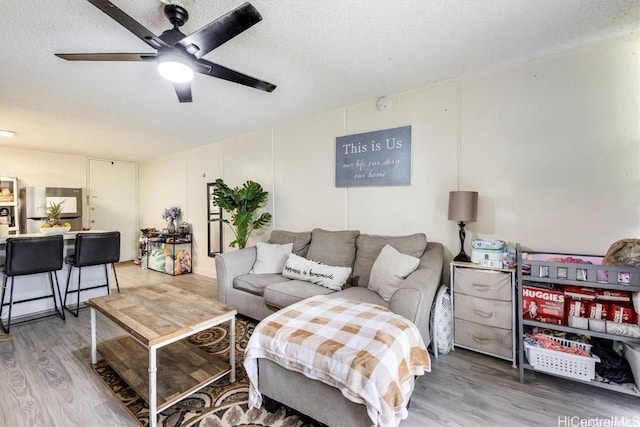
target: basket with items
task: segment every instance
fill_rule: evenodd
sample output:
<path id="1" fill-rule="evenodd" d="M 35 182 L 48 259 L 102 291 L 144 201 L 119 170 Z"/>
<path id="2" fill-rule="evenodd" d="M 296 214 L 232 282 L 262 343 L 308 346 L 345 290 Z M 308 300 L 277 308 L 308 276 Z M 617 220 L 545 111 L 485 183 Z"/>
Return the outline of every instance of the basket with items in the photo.
<path id="1" fill-rule="evenodd" d="M 593 380 L 595 377 L 595 364 L 601 361 L 599 357 L 591 354 L 591 345 L 589 344 L 548 335 L 541 333 L 533 333 L 525 336 L 524 343 L 526 355 L 529 362 L 536 370 L 584 380 Z"/>
<path id="2" fill-rule="evenodd" d="M 522 344 L 520 378 L 524 381 L 524 368 L 594 383 L 622 385 L 620 390 L 615 387 L 605 387 L 640 396 L 640 270 L 633 261 L 627 265 L 617 261 L 608 254 L 604 257 L 582 255 L 524 252 L 518 246 L 518 286 L 520 305 L 520 321 L 519 332 Z"/>

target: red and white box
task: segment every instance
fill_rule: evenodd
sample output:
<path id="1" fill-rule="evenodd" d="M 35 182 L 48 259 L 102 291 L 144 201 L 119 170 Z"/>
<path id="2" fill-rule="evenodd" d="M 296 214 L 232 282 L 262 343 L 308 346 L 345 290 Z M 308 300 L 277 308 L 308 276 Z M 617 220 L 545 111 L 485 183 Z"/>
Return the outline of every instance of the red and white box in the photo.
<path id="1" fill-rule="evenodd" d="M 567 317 L 573 317 L 571 316 L 577 317 L 588 318 L 588 308 L 591 302 L 589 302 L 567 298 L 566 303 L 565 310 Z"/>
<path id="2" fill-rule="evenodd" d="M 618 323 L 625 323 L 630 324 L 635 323 L 635 313 L 632 307 L 627 305 L 611 304 L 610 303 L 608 316 L 608 320 Z"/>
<path id="3" fill-rule="evenodd" d="M 608 319 L 609 305 L 608 303 L 600 302 L 590 302 L 587 306 L 587 317 L 591 319 L 595 319 L 606 320 Z"/>
<path id="4" fill-rule="evenodd" d="M 565 297 L 570 298 L 575 300 L 586 301 L 592 301 L 596 299 L 596 290 L 592 288 L 586 288 L 574 286 L 564 286 L 564 291 Z"/>
<path id="5" fill-rule="evenodd" d="M 631 293 L 627 291 L 616 290 L 612 290 L 596 289 L 596 301 L 603 301 L 613 303 L 613 302 L 622 303 L 631 303 Z"/>
<path id="6" fill-rule="evenodd" d="M 547 289 L 529 286 L 523 286 L 523 318 L 553 324 L 564 325 L 565 313 L 565 298 L 564 291 L 551 289 Z"/>

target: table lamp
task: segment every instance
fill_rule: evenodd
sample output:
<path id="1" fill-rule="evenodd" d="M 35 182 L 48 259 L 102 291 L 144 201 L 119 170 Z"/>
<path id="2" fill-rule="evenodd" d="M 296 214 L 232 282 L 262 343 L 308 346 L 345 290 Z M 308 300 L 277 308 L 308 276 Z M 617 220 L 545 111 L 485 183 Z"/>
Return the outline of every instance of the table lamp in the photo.
<path id="1" fill-rule="evenodd" d="M 460 246 L 461 246 L 459 254 L 454 257 L 454 261 L 471 262 L 471 258 L 464 252 L 464 244 L 466 235 L 465 228 L 465 222 L 472 222 L 476 221 L 477 213 L 477 209 L 478 193 L 470 191 L 451 191 L 449 194 L 448 219 L 458 221 L 459 229 Z"/>

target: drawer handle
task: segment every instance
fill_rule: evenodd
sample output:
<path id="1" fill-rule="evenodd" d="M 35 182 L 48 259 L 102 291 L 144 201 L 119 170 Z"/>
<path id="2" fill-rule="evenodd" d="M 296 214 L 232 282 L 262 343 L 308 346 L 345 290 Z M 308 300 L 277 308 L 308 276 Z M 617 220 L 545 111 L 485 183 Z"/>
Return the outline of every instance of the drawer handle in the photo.
<path id="1" fill-rule="evenodd" d="M 474 335 L 472 335 L 473 340 L 477 343 L 482 344 L 486 344 L 490 343 L 491 340 L 487 338 L 481 338 Z"/>
<path id="2" fill-rule="evenodd" d="M 492 289 L 491 286 L 483 284 L 473 283 L 472 286 L 479 291 L 488 291 Z"/>
<path id="3" fill-rule="evenodd" d="M 494 317 L 495 313 L 490 313 L 484 312 L 480 310 L 476 309 L 473 310 L 473 311 L 477 316 L 482 317 L 487 319 L 493 317 Z"/>

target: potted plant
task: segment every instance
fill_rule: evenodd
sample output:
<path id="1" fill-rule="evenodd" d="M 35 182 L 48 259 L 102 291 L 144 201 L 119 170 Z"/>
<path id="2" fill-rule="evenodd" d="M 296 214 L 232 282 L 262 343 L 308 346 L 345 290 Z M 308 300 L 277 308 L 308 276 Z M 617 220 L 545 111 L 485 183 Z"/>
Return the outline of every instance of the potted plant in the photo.
<path id="1" fill-rule="evenodd" d="M 51 202 L 49 206 L 46 208 L 47 212 L 47 216 L 45 222 L 39 227 L 44 228 L 49 228 L 70 227 L 71 224 L 67 222 L 63 222 L 61 219 L 63 202 L 57 203 Z"/>
<path id="2" fill-rule="evenodd" d="M 180 206 L 173 206 L 164 209 L 163 213 L 162 218 L 167 221 L 167 232 L 170 234 L 174 234 L 176 231 L 175 220 L 179 218 L 182 214 Z"/>
<path id="3" fill-rule="evenodd" d="M 217 187 L 212 197 L 215 204 L 232 215 L 230 220 L 217 218 L 209 221 L 221 221 L 229 225 L 235 235 L 235 240 L 230 243 L 231 248 L 237 246 L 241 249 L 245 248 L 250 235 L 255 230 L 265 227 L 270 223 L 272 216 L 270 213 L 266 212 L 255 218 L 256 210 L 264 205 L 268 197 L 268 192 L 263 190 L 262 186 L 258 183 L 250 180 L 245 182 L 242 187 L 231 188 L 220 178 L 215 181 Z"/>

